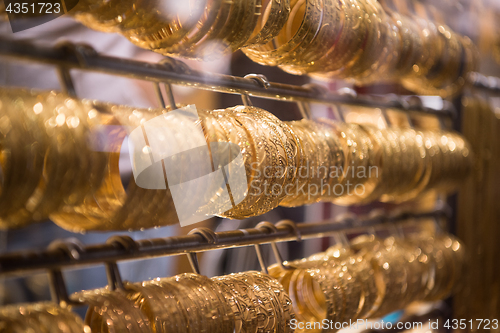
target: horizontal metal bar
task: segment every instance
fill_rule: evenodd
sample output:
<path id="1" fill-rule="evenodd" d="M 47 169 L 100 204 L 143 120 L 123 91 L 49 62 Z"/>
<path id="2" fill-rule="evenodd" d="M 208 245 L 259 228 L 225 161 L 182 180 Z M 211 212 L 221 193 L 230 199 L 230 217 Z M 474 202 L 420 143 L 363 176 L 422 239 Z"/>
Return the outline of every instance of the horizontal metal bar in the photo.
<path id="1" fill-rule="evenodd" d="M 469 75 L 469 80 L 472 85 L 476 88 L 484 90 L 486 90 L 491 93 L 498 94 L 500 94 L 500 78 L 491 76 L 486 76 L 480 73 L 474 72 Z"/>
<path id="2" fill-rule="evenodd" d="M 270 99 L 290 101 L 306 101 L 327 104 L 340 104 L 371 107 L 399 109 L 403 111 L 416 111 L 436 115 L 442 117 L 456 117 L 456 110 L 450 105 L 446 104 L 443 109 L 436 109 L 425 107 L 419 103 L 407 103 L 398 98 L 378 98 L 371 96 L 352 96 L 348 94 L 338 94 L 328 92 L 322 89 L 270 82 L 265 85 L 254 79 L 214 73 L 208 73 L 192 69 L 179 60 L 168 58 L 157 64 L 101 55 L 96 52 L 90 46 L 79 44 L 65 44 L 54 47 L 36 45 L 31 43 L 0 38 L 0 55 L 2 56 L 50 64 L 75 69 L 99 72 L 114 75 L 157 82 L 162 82 L 231 94 L 245 94 Z"/>
<path id="3" fill-rule="evenodd" d="M 0 275 L 31 272 L 38 270 L 95 264 L 125 260 L 166 256 L 220 249 L 240 247 L 252 245 L 296 240 L 299 233 L 302 240 L 330 235 L 338 231 L 353 232 L 360 231 L 369 227 L 382 225 L 411 218 L 418 219 L 433 217 L 446 216 L 445 210 L 436 210 L 429 212 L 414 214 L 402 214 L 390 217 L 380 215 L 354 219 L 348 218 L 337 220 L 331 220 L 314 223 L 299 223 L 294 229 L 287 225 L 277 225 L 275 233 L 267 228 L 253 228 L 219 232 L 214 233 L 214 241 L 210 242 L 200 234 L 195 233 L 181 236 L 134 241 L 128 238 L 129 243 L 125 246 L 116 242 L 109 242 L 105 244 L 97 244 L 71 248 L 71 251 L 62 251 L 60 245 L 41 251 L 27 251 L 5 254 L 0 256 Z"/>

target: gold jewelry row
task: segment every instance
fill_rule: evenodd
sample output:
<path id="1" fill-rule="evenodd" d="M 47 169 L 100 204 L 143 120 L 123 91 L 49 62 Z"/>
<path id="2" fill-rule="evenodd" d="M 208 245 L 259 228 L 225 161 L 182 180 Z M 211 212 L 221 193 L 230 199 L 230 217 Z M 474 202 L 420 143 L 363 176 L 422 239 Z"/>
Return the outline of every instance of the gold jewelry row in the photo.
<path id="1" fill-rule="evenodd" d="M 301 324 L 296 332 L 334 332 L 338 330 L 336 323 L 354 322 L 359 318 L 376 318 L 404 308 L 414 301 L 436 301 L 445 298 L 460 287 L 460 281 L 466 267 L 466 254 L 460 241 L 449 235 L 420 233 L 403 239 L 392 237 L 381 240 L 372 235 L 359 236 L 346 245 L 338 244 L 309 258 L 285 263 L 285 268 L 276 264 L 269 268 L 270 275 L 252 271 L 209 278 L 201 275 L 189 273 L 137 283 L 125 283 L 124 288 L 112 291 L 106 288 L 79 292 L 71 296 L 72 301 L 88 306 L 84 323 L 66 307 L 61 307 L 49 302 L 35 304 L 11 305 L 0 309 L 0 327 L 3 331 L 11 333 L 34 331 L 70 333 L 91 333 L 118 332 L 123 333 L 196 332 L 259 333 L 268 332 L 285 333 L 294 331 L 291 323 L 294 319 Z M 330 324 L 328 329 L 322 329 L 313 323 L 326 322 Z"/>
<path id="2" fill-rule="evenodd" d="M 283 122 L 267 111 L 254 107 L 238 106 L 216 111 L 198 111 L 195 121 L 211 155 L 196 154 L 179 156 L 169 162 L 177 173 L 166 185 L 163 175 L 154 182 L 163 184 L 163 189 L 150 189 L 136 185 L 137 178 L 121 179 L 120 164 L 127 153 L 123 143 L 132 130 L 161 118 L 165 125 L 159 132 L 163 139 L 158 145 L 190 149 L 194 144 L 193 133 L 183 129 L 185 124 L 193 123 L 192 118 L 181 116 L 175 119 L 168 110 L 135 108 L 74 99 L 62 93 L 29 91 L 17 89 L 1 89 L 0 94 L 0 142 L 3 179 L 0 189 L 0 225 L 5 228 L 16 227 L 49 217 L 60 226 L 76 232 L 88 230 L 123 230 L 148 228 L 173 224 L 180 220 L 176 211 L 182 204 L 199 213 L 239 219 L 262 214 L 279 206 L 295 206 L 324 201 L 340 204 L 366 203 L 375 200 L 398 202 L 413 199 L 430 191 L 448 191 L 453 189 L 467 176 L 472 164 L 472 155 L 466 141 L 456 132 L 417 130 L 409 128 L 378 128 L 374 126 L 334 122 L 330 120 Z M 225 170 L 228 178 L 239 174 L 246 183 L 237 200 L 236 188 L 232 187 L 233 204 L 221 210 L 214 200 L 209 200 L 197 207 L 191 207 L 194 197 L 216 195 L 236 183 L 230 179 L 223 183 L 213 181 L 206 190 L 198 187 L 182 196 L 183 201 L 174 203 L 171 187 L 196 178 L 202 171 L 200 166 L 210 158 L 215 170 Z M 225 164 L 228 152 L 214 148 L 229 143 L 238 151 L 228 155 L 241 155 L 241 164 Z M 152 151 L 151 142 L 137 148 L 142 155 Z"/>
<path id="3" fill-rule="evenodd" d="M 406 238 L 391 237 L 382 240 L 372 236 L 360 236 L 352 240 L 348 246 L 340 244 L 332 247 L 323 253 L 316 254 L 308 258 L 288 263 L 285 269 L 278 265 L 270 266 L 269 273 L 280 281 L 291 298 L 297 321 L 302 322 L 306 328 L 296 332 L 322 332 L 314 323 L 327 321 L 344 323 L 354 322 L 362 318 L 379 318 L 394 311 L 405 308 L 412 302 L 419 301 L 431 302 L 443 299 L 461 287 L 460 282 L 466 267 L 466 254 L 460 241 L 450 235 L 429 235 L 422 234 Z"/>
<path id="4" fill-rule="evenodd" d="M 164 54 L 207 60 L 217 59 L 241 48 L 248 57 L 259 64 L 277 66 L 292 74 L 309 74 L 316 77 L 346 79 L 358 84 L 367 84 L 384 81 L 398 82 L 416 93 L 447 96 L 457 93 L 465 84 L 468 73 L 477 68 L 478 56 L 477 50 L 469 38 L 459 35 L 446 26 L 434 23 L 424 17 L 401 15 L 383 2 L 372 0 L 210 0 L 196 0 L 188 2 L 162 1 L 161 5 L 155 1 L 119 0 L 110 1 L 94 0 L 81 0 L 71 12 L 79 21 L 96 30 L 121 33 L 136 45 Z"/>

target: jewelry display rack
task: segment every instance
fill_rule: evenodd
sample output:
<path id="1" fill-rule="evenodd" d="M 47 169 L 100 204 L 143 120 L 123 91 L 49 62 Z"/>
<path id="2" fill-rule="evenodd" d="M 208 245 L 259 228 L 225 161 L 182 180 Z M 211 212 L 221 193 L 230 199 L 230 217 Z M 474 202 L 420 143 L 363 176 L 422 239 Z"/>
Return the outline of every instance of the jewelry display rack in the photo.
<path id="1" fill-rule="evenodd" d="M 52 298 L 54 302 L 79 305 L 69 298 L 61 269 L 92 264 L 104 264 L 110 290 L 123 289 L 123 282 L 117 264 L 120 260 L 135 260 L 155 257 L 186 254 L 194 272 L 200 274 L 196 252 L 250 246 L 254 246 L 262 271 L 267 273 L 267 267 L 260 249 L 261 244 L 271 244 L 275 256 L 279 264 L 284 264 L 276 244 L 277 242 L 294 241 L 329 236 L 338 233 L 375 232 L 375 227 L 389 229 L 391 233 L 395 231 L 399 233 L 403 230 L 394 226 L 399 223 L 410 220 L 414 222 L 424 219 L 433 219 L 441 227 L 439 221 L 449 218 L 449 211 L 445 208 L 423 213 L 403 213 L 391 216 L 381 211 L 375 211 L 370 216 L 364 217 L 347 216 L 342 218 L 314 223 L 295 223 L 289 220 L 284 220 L 274 224 L 264 221 L 257 224 L 255 228 L 240 229 L 231 231 L 215 232 L 208 228 L 196 228 L 190 231 L 188 235 L 134 241 L 131 237 L 118 235 L 110 237 L 105 244 L 84 245 L 72 239 L 53 241 L 45 251 L 23 251 L 0 255 L 0 276 L 31 273 L 38 270 L 47 270 L 49 278 Z"/>
<path id="2" fill-rule="evenodd" d="M 68 300 L 61 271 L 62 268 L 93 264 L 105 264 L 110 288 L 115 288 L 121 284 L 116 261 L 173 255 L 187 254 L 194 271 L 199 273 L 196 252 L 247 246 L 255 246 L 263 271 L 266 266 L 263 262 L 259 248 L 260 244 L 271 244 L 278 258 L 276 242 L 282 242 L 327 236 L 340 232 L 359 232 L 377 226 L 392 225 L 396 222 L 408 220 L 435 219 L 452 216 L 451 212 L 443 206 L 429 212 L 392 215 L 386 212 L 360 217 L 349 216 L 321 222 L 296 224 L 287 220 L 275 225 L 263 221 L 254 228 L 219 232 L 214 232 L 207 228 L 196 228 L 187 235 L 135 241 L 127 236 L 113 236 L 105 244 L 85 245 L 72 241 L 55 240 L 46 250 L 9 253 L 0 255 L 0 275 L 25 274 L 40 270 L 48 270 L 54 301 Z M 244 102 L 249 102 L 248 96 L 295 102 L 310 102 L 326 104 L 340 104 L 373 107 L 383 109 L 396 109 L 407 113 L 416 112 L 435 115 L 440 118 L 457 119 L 457 112 L 452 103 L 444 101 L 442 110 L 425 107 L 420 99 L 412 96 L 406 98 L 398 95 L 374 96 L 358 96 L 352 89 L 342 89 L 334 94 L 317 85 L 299 86 L 270 82 L 262 75 L 251 74 L 242 78 L 229 75 L 206 73 L 192 69 L 179 60 L 168 58 L 158 64 L 101 55 L 87 45 L 63 43 L 53 47 L 37 45 L 21 41 L 14 41 L 0 38 L 0 57 L 54 65 L 58 69 L 63 90 L 73 96 L 77 96 L 69 71 L 73 69 L 103 73 L 154 82 L 161 105 L 166 106 L 159 88 L 160 83 L 165 84 L 168 104 L 175 105 L 170 84 L 241 95 Z M 475 85 L 480 86 L 485 82 L 476 75 Z"/>

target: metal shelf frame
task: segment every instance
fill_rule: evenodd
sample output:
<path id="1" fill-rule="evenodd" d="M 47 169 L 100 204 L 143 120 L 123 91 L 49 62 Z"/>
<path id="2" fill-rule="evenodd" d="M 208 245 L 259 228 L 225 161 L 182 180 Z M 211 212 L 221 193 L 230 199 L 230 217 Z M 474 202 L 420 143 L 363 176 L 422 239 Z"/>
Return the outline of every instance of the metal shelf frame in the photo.
<path id="1" fill-rule="evenodd" d="M 122 260 L 133 260 L 164 256 L 187 254 L 212 250 L 232 248 L 289 241 L 294 241 L 327 236 L 342 232 L 349 233 L 362 232 L 375 227 L 389 227 L 398 222 L 411 220 L 416 221 L 430 218 L 439 219 L 449 217 L 449 212 L 445 209 L 438 209 L 430 212 L 414 213 L 400 213 L 396 215 L 390 215 L 382 211 L 376 211 L 369 216 L 359 217 L 348 215 L 333 220 L 311 223 L 300 223 L 296 224 L 288 220 L 274 225 L 268 222 L 262 222 L 254 228 L 242 229 L 220 232 L 214 232 L 207 228 L 196 228 L 186 235 L 135 241 L 127 236 L 113 236 L 104 244 L 85 245 L 71 240 L 56 240 L 46 250 L 38 251 L 23 251 L 4 254 L 0 256 L 0 275 L 25 274 L 40 270 L 58 270 L 62 268 L 98 264 L 115 263 Z"/>
<path id="2" fill-rule="evenodd" d="M 187 255 L 194 271 L 199 272 L 196 252 L 254 246 L 263 272 L 267 269 L 259 248 L 260 244 L 271 244 L 278 261 L 282 262 L 275 243 L 323 237 L 341 233 L 358 233 L 377 228 L 394 228 L 395 223 L 413 220 L 450 218 L 450 208 L 442 207 L 429 212 L 391 214 L 384 211 L 375 211 L 368 216 L 359 217 L 348 215 L 326 221 L 297 224 L 288 220 L 277 223 L 262 222 L 253 228 L 216 232 L 206 228 L 196 228 L 186 235 L 135 241 L 127 236 L 112 236 L 106 243 L 85 245 L 73 240 L 55 240 L 46 250 L 31 250 L 0 254 L 0 276 L 23 275 L 45 270 L 49 275 L 53 300 L 71 302 L 67 294 L 62 272 L 63 268 L 93 265 L 104 265 L 108 276 L 108 284 L 111 289 L 124 288 L 116 262 L 174 255 Z M 351 89 L 342 89 L 336 92 L 330 92 L 318 85 L 300 86 L 271 82 L 261 74 L 250 74 L 243 78 L 229 75 L 210 73 L 194 70 L 179 60 L 167 57 L 159 63 L 150 63 L 98 54 L 92 47 L 82 44 L 63 43 L 53 46 L 40 45 L 27 41 L 13 41 L 0 36 L 0 58 L 42 63 L 54 66 L 58 70 L 64 92 L 76 97 L 70 71 L 75 69 L 149 81 L 153 83 L 161 105 L 165 106 L 159 84 L 165 84 L 167 100 L 170 105 L 176 104 L 169 85 L 179 85 L 223 93 L 240 94 L 244 104 L 250 104 L 248 96 L 294 102 L 299 104 L 312 102 L 333 105 L 339 104 L 386 109 L 395 109 L 407 113 L 418 112 L 437 116 L 441 121 L 445 118 L 457 119 L 457 112 L 453 104 L 443 100 L 443 109 L 426 108 L 417 96 L 404 97 L 395 95 L 378 96 L 358 95 Z"/>
<path id="3" fill-rule="evenodd" d="M 300 86 L 270 82 L 262 75 L 251 74 L 244 78 L 221 74 L 207 73 L 191 69 L 182 61 L 167 57 L 160 63 L 149 63 L 98 54 L 92 47 L 84 44 L 73 44 L 65 42 L 54 46 L 39 45 L 28 41 L 16 41 L 0 37 L 0 56 L 17 60 L 43 63 L 55 66 L 59 72 L 63 89 L 71 95 L 76 96 L 70 74 L 70 70 L 75 69 L 150 81 L 156 83 L 155 87 L 159 93 L 159 83 L 166 83 L 168 102 L 174 103 L 169 84 L 173 84 L 220 92 L 295 102 L 315 102 L 325 104 L 341 104 L 388 109 L 398 109 L 405 112 L 420 112 L 436 115 L 441 119 L 445 117 L 456 118 L 456 110 L 451 103 L 444 103 L 443 109 L 435 109 L 424 107 L 418 97 L 410 96 L 406 99 L 396 95 L 382 96 L 357 96 L 353 90 L 341 90 L 337 93 L 327 92 L 323 87 L 312 85 Z M 359 218 L 351 216 L 338 219 L 312 223 L 304 223 L 296 224 L 289 221 L 275 225 L 266 222 L 254 228 L 220 232 L 214 232 L 206 228 L 196 228 L 189 235 L 135 241 L 127 236 L 113 236 L 104 244 L 86 245 L 70 240 L 56 240 L 45 250 L 8 253 L 0 256 L 0 275 L 23 274 L 41 270 L 58 271 L 65 267 L 99 264 L 116 264 L 117 261 L 174 255 L 188 254 L 193 267 L 197 265 L 196 257 L 191 255 L 197 252 L 288 241 L 326 236 L 340 232 L 358 232 L 370 228 L 409 219 L 418 219 L 450 215 L 439 209 L 435 211 L 423 213 L 408 213 L 391 216 L 382 213 Z"/>

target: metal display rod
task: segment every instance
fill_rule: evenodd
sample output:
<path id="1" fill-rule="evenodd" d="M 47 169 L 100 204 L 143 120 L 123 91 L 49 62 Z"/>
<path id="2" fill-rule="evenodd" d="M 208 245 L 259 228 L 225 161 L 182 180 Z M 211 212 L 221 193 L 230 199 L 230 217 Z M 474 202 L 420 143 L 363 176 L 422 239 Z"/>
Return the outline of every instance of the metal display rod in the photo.
<path id="1" fill-rule="evenodd" d="M 208 73 L 192 69 L 180 60 L 166 57 L 161 63 L 148 63 L 127 59 L 107 56 L 98 54 L 93 48 L 87 45 L 66 43 L 54 46 L 43 46 L 23 41 L 16 41 L 0 37 L 0 56 L 8 57 L 50 64 L 66 69 L 75 69 L 99 72 L 114 75 L 160 83 L 167 83 L 226 93 L 254 96 L 270 99 L 290 101 L 303 101 L 327 104 L 341 104 L 370 107 L 399 109 L 403 111 L 416 111 L 436 115 L 442 117 L 456 118 L 456 111 L 451 103 L 445 102 L 443 109 L 434 109 L 423 106 L 420 100 L 414 96 L 404 98 L 393 95 L 383 97 L 377 96 L 357 96 L 355 92 L 350 90 L 333 93 L 329 92 L 321 86 L 311 85 L 300 86 L 270 82 L 262 75 L 255 75 L 245 78 L 222 74 Z"/>
<path id="2" fill-rule="evenodd" d="M 267 222 L 263 222 L 254 228 L 220 232 L 214 232 L 207 228 L 200 228 L 194 229 L 187 235 L 134 241 L 129 236 L 113 236 L 104 244 L 84 245 L 74 241 L 66 241 L 58 240 L 52 243 L 46 250 L 38 251 L 26 251 L 9 253 L 0 256 L 0 275 L 46 269 L 51 270 L 63 267 L 115 262 L 125 260 L 184 254 L 220 249 L 240 247 L 252 245 L 322 237 L 341 232 L 359 232 L 371 227 L 382 226 L 404 220 L 447 217 L 445 210 L 436 210 L 431 212 L 417 213 L 406 213 L 393 216 L 385 216 L 385 214 L 378 214 L 360 218 L 351 216 L 346 216 L 340 219 L 311 223 L 302 223 L 296 224 L 287 220 L 274 225 Z"/>
<path id="3" fill-rule="evenodd" d="M 492 93 L 496 94 L 500 94 L 500 78 L 491 76 L 486 76 L 482 74 L 475 72 L 470 74 L 469 79 L 469 80 L 474 87 L 479 89 L 486 90 Z"/>

